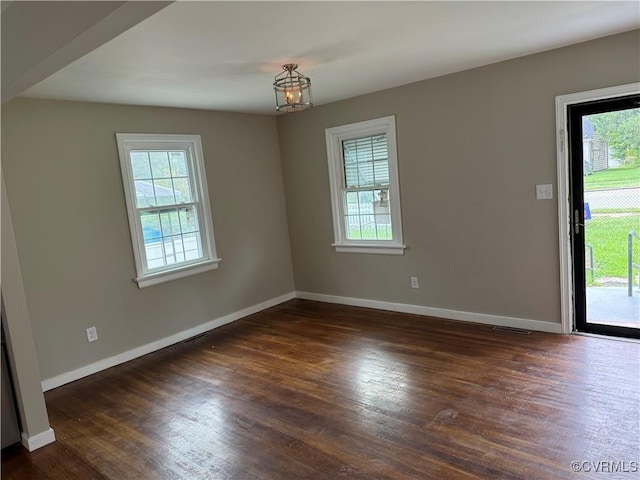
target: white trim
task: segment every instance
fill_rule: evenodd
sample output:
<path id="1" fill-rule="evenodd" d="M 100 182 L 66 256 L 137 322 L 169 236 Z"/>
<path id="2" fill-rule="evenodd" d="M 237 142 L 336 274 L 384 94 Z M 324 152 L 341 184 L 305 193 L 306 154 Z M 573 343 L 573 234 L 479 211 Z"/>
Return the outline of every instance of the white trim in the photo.
<path id="1" fill-rule="evenodd" d="M 222 259 L 217 258 L 208 261 L 186 266 L 172 271 L 165 271 L 155 274 L 148 275 L 144 277 L 134 279 L 137 283 L 139 288 L 144 288 L 169 281 L 178 279 L 216 269 L 218 268 L 218 264 Z"/>
<path id="2" fill-rule="evenodd" d="M 22 438 L 21 443 L 29 452 L 33 452 L 35 450 L 54 442 L 55 440 L 55 434 L 53 428 L 48 428 L 48 429 L 38 434 L 31 436 L 28 435 L 24 432 L 22 432 L 21 437 Z"/>
<path id="3" fill-rule="evenodd" d="M 436 317 L 453 320 L 517 328 L 552 333 L 561 333 L 561 325 L 554 322 L 484 314 L 407 304 L 395 303 L 383 301 L 373 300 L 296 291 L 296 298 L 332 303 L 405 313 Z"/>
<path id="4" fill-rule="evenodd" d="M 397 150 L 395 115 L 374 119 L 325 129 L 325 133 L 334 231 L 334 241 L 332 245 L 337 252 L 350 253 L 391 254 L 402 255 L 406 246 L 403 241 Z M 343 141 L 382 133 L 386 134 L 388 150 L 390 219 L 392 231 L 392 240 L 348 240 L 345 230 L 345 217 L 343 191 L 345 186 L 342 144 Z"/>
<path id="5" fill-rule="evenodd" d="M 294 291 L 226 315 L 189 329 L 136 348 L 73 370 L 42 381 L 42 388 L 44 392 L 90 375 L 123 363 L 172 345 L 232 322 L 295 298 Z"/>
<path id="6" fill-rule="evenodd" d="M 561 317 L 562 333 L 568 334 L 574 330 L 573 291 L 570 222 L 571 203 L 569 185 L 569 167 L 567 121 L 567 107 L 573 104 L 596 100 L 640 93 L 640 82 L 630 84 L 557 96 L 555 100 L 557 141 L 557 182 L 560 264 L 561 306 Z"/>
<path id="7" fill-rule="evenodd" d="M 379 254 L 403 255 L 406 245 L 388 245 L 388 246 L 377 244 L 334 244 L 331 245 L 335 248 L 336 252 L 345 253 L 356 253 Z"/>

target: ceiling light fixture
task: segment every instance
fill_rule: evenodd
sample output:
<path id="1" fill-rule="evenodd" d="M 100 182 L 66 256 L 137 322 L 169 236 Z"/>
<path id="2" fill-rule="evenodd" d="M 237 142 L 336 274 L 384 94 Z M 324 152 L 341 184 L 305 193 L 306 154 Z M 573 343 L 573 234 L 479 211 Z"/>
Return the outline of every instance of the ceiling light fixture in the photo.
<path id="1" fill-rule="evenodd" d="M 275 76 L 273 86 L 276 98 L 276 110 L 285 112 L 300 111 L 309 108 L 313 106 L 311 91 L 311 79 L 297 72 L 298 64 L 286 64 L 282 66 L 283 72 Z"/>

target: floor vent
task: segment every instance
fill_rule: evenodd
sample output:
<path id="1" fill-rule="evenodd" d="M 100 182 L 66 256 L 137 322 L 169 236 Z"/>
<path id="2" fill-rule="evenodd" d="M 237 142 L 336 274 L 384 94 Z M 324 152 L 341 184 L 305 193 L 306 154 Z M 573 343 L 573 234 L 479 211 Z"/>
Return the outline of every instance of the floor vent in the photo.
<path id="1" fill-rule="evenodd" d="M 202 333 L 186 339 L 181 342 L 183 343 L 188 343 L 200 338 L 206 335 L 208 335 L 209 332 L 204 332 Z"/>
<path id="2" fill-rule="evenodd" d="M 515 334 L 520 335 L 530 335 L 532 332 L 529 330 L 512 327 L 502 326 L 495 326 L 494 325 L 493 330 L 502 332 Z"/>

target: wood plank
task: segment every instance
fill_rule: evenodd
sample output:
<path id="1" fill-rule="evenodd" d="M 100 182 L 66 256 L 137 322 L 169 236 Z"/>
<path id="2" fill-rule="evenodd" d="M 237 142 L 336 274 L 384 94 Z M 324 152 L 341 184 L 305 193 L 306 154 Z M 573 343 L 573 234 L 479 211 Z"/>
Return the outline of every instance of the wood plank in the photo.
<path id="1" fill-rule="evenodd" d="M 593 472 L 572 472 L 572 461 L 585 462 L 594 470 L 599 462 L 620 462 L 615 478 L 638 478 L 640 435 L 640 344 L 600 338 L 556 335 L 536 332 L 526 336 L 497 331 L 488 326 L 301 300 L 293 300 L 201 336 L 45 393 L 51 419 L 58 441 L 31 454 L 22 449 L 3 452 L 2 478 L 190 479 L 331 479 L 343 477 L 370 479 L 542 479 L 593 478 Z"/>

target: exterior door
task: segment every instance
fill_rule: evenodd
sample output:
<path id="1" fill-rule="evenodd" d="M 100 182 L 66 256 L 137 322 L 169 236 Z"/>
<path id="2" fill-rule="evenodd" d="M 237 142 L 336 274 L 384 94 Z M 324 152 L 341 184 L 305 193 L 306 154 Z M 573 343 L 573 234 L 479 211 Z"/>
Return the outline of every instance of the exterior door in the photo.
<path id="1" fill-rule="evenodd" d="M 640 117 L 640 94 L 568 105 L 568 131 L 570 174 L 571 240 L 575 323 L 574 328 L 579 331 L 627 337 L 640 338 Z"/>

